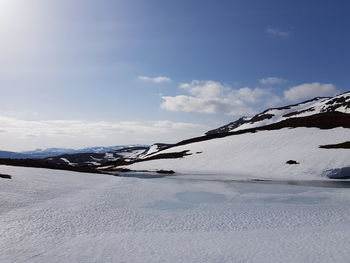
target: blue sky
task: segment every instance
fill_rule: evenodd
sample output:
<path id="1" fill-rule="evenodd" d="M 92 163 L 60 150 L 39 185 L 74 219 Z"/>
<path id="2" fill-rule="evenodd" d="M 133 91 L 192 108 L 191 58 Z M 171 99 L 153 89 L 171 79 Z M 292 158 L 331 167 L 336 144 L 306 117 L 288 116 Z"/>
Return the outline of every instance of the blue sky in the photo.
<path id="1" fill-rule="evenodd" d="M 163 142 L 172 142 L 201 134 L 207 130 L 227 123 L 243 115 L 250 115 L 270 107 L 293 103 L 317 96 L 329 96 L 349 90 L 350 51 L 349 17 L 350 3 L 344 0 L 334 1 L 315 0 L 303 1 L 241 0 L 237 1 L 187 0 L 168 1 L 164 0 L 0 0 L 0 91 L 0 149 L 17 151 L 35 148 L 58 147 L 68 147 L 77 148 L 87 146 Z"/>

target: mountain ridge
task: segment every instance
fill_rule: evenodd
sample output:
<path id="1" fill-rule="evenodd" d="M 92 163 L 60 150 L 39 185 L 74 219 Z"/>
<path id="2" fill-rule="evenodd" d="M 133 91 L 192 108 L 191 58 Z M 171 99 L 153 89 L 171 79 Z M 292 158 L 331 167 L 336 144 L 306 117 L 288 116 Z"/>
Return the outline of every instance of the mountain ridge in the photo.
<path id="1" fill-rule="evenodd" d="M 331 112 L 337 112 L 350 113 L 350 92 L 345 92 L 334 97 L 316 97 L 312 99 L 304 101 L 300 103 L 287 105 L 288 106 L 270 108 L 263 111 L 250 118 L 248 117 L 242 117 L 235 121 L 228 124 L 222 126 L 216 129 L 211 130 L 206 133 L 207 135 L 211 134 L 228 132 L 236 130 L 251 128 L 266 125 L 293 117 L 301 116 L 308 116 L 313 115 L 318 113 Z"/>

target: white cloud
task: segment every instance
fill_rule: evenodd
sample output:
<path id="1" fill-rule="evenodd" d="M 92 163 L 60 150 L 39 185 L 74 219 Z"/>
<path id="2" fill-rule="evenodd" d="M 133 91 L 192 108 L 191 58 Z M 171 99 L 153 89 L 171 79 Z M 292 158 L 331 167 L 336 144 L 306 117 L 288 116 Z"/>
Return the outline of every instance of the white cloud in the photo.
<path id="1" fill-rule="evenodd" d="M 339 93 L 336 88 L 333 84 L 323 84 L 316 82 L 314 83 L 307 83 L 296 86 L 293 87 L 285 91 L 284 92 L 284 96 L 285 100 L 290 101 L 297 101 L 305 99 L 310 99 L 315 97 L 328 96 L 333 96 Z"/>
<path id="2" fill-rule="evenodd" d="M 201 81 L 195 80 L 190 83 L 184 83 L 180 85 L 180 88 L 184 90 L 187 94 L 175 96 L 162 96 L 163 102 L 160 108 L 171 111 L 196 112 L 209 114 L 222 113 L 238 116 L 255 114 L 250 104 L 255 104 L 261 102 L 267 103 L 272 94 L 269 90 L 258 88 L 252 89 L 247 87 L 239 89 L 232 89 L 219 82 L 213 81 Z"/>
<path id="3" fill-rule="evenodd" d="M 225 88 L 221 83 L 213 81 L 202 81 L 194 80 L 190 83 L 184 83 L 180 84 L 180 88 L 185 89 L 192 95 L 196 96 L 197 97 L 207 98 L 211 98 L 220 96 L 225 89 Z"/>
<path id="4" fill-rule="evenodd" d="M 161 76 L 156 77 L 142 76 L 138 76 L 138 79 L 143 81 L 155 83 L 167 83 L 171 82 L 171 79 L 169 77 Z"/>
<path id="5" fill-rule="evenodd" d="M 259 83 L 263 85 L 275 85 L 282 84 L 287 82 L 288 81 L 282 78 L 274 77 L 266 77 L 268 78 L 263 78 L 259 80 Z"/>
<path id="6" fill-rule="evenodd" d="M 236 90 L 232 90 L 230 94 L 230 98 L 231 97 L 237 98 L 246 102 L 253 103 L 257 103 L 261 101 L 262 99 L 271 94 L 271 93 L 269 90 L 260 88 L 258 87 L 253 89 L 246 87 Z"/>
<path id="7" fill-rule="evenodd" d="M 161 105 L 161 108 L 171 111 L 196 112 L 209 114 L 220 113 L 225 113 L 235 115 L 249 115 L 255 112 L 240 100 L 231 100 L 227 98 L 206 98 L 196 97 L 190 96 L 180 95 L 174 97 L 166 96 L 162 97 L 164 101 Z"/>
<path id="8" fill-rule="evenodd" d="M 273 36 L 275 36 L 283 38 L 287 38 L 291 36 L 291 32 L 282 30 L 277 28 L 269 27 L 267 28 L 265 28 L 265 32 Z"/>
<path id="9" fill-rule="evenodd" d="M 207 126 L 184 122 L 173 122 L 168 120 L 135 122 L 136 121 L 120 122 L 114 122 L 100 121 L 96 122 L 77 120 L 25 120 L 17 118 L 0 115 L 1 131 L 0 137 L 1 141 L 1 150 L 19 150 L 35 148 L 60 147 L 77 148 L 88 146 L 144 143 L 169 142 L 173 143 L 186 138 L 199 135 L 208 130 Z"/>

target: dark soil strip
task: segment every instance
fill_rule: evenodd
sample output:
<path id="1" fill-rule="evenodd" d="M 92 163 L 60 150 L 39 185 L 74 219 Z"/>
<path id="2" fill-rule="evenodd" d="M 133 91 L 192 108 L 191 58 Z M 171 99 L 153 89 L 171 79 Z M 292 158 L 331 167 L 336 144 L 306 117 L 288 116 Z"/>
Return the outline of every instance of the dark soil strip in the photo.
<path id="1" fill-rule="evenodd" d="M 41 159 L 7 159 L 1 158 L 0 160 L 0 164 L 3 165 L 19 166 L 24 167 L 44 168 L 51 169 L 66 170 L 79 172 L 92 173 L 103 173 L 91 167 L 75 167 L 67 165 L 50 163 L 48 161 Z"/>
<path id="2" fill-rule="evenodd" d="M 190 150 L 186 150 L 181 152 L 165 153 L 159 154 L 155 156 L 152 156 L 141 160 L 146 160 L 163 159 L 170 159 L 183 158 L 185 156 L 190 155 L 192 155 L 188 153 L 189 151 Z"/>
<path id="3" fill-rule="evenodd" d="M 306 112 L 315 111 L 315 109 L 313 108 L 308 109 L 299 111 L 291 112 L 284 115 L 282 116 L 285 117 L 290 117 L 292 116 L 301 114 Z"/>
<path id="4" fill-rule="evenodd" d="M 331 149 L 350 149 L 350 141 L 348 141 L 346 142 L 337 144 L 327 145 L 323 145 L 319 146 L 320 148 Z"/>
<path id="5" fill-rule="evenodd" d="M 112 161 L 104 163 L 104 166 L 108 166 L 110 165 L 117 166 L 121 166 L 133 164 L 133 163 L 146 161 L 160 159 L 172 159 L 183 158 L 184 156 L 191 155 L 191 154 L 187 153 L 190 151 L 188 150 L 184 150 L 186 151 L 177 152 L 165 153 L 157 154 L 157 155 L 142 159 L 138 159 L 133 161 L 128 161 L 122 160 Z M 113 168 L 111 169 L 106 169 L 106 171 L 109 170 L 116 170 Z M 168 147 L 166 149 L 170 148 L 172 147 Z"/>

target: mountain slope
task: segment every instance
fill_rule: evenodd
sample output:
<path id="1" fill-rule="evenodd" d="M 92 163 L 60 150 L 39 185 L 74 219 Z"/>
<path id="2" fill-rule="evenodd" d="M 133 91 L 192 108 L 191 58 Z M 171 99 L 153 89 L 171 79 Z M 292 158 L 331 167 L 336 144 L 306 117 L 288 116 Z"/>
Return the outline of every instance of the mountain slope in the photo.
<path id="1" fill-rule="evenodd" d="M 209 173 L 213 174 L 222 173 L 253 178 L 316 179 L 326 175 L 328 170 L 341 168 L 350 166 L 350 150 L 345 147 L 319 147 L 329 145 L 346 145 L 350 140 L 350 92 L 331 98 L 319 98 L 298 104 L 274 109 L 269 109 L 255 116 L 245 123 L 227 132 L 210 133 L 205 136 L 194 138 L 180 142 L 171 147 L 154 153 L 142 162 L 138 161 L 126 167 L 135 170 L 173 170 L 177 172 L 194 173 Z"/>
<path id="2" fill-rule="evenodd" d="M 319 146 L 350 141 L 350 129 L 340 128 L 323 130 L 316 128 L 299 128 L 291 129 L 285 128 L 285 129 L 269 131 L 260 131 L 256 133 L 246 133 L 182 145 L 159 152 L 159 154 L 186 152 L 184 158 L 151 160 L 147 161 L 135 163 L 126 167 L 135 170 L 175 170 L 176 172 L 189 173 L 230 174 L 254 178 L 278 178 L 301 179 L 316 179 L 327 170 L 350 166 L 350 149 L 329 149 L 319 148 Z M 290 165 L 285 162 L 290 160 L 294 160 L 300 164 Z"/>
<path id="3" fill-rule="evenodd" d="M 244 117 L 237 120 L 221 127 L 207 132 L 207 135 L 247 129 L 252 128 L 263 126 L 279 122 L 291 118 L 296 118 L 309 116 L 317 114 L 339 112 L 343 113 L 348 114 L 350 113 L 350 91 L 331 98 L 325 98 L 319 97 L 300 103 L 277 108 L 268 109 L 256 115 L 251 118 Z"/>

